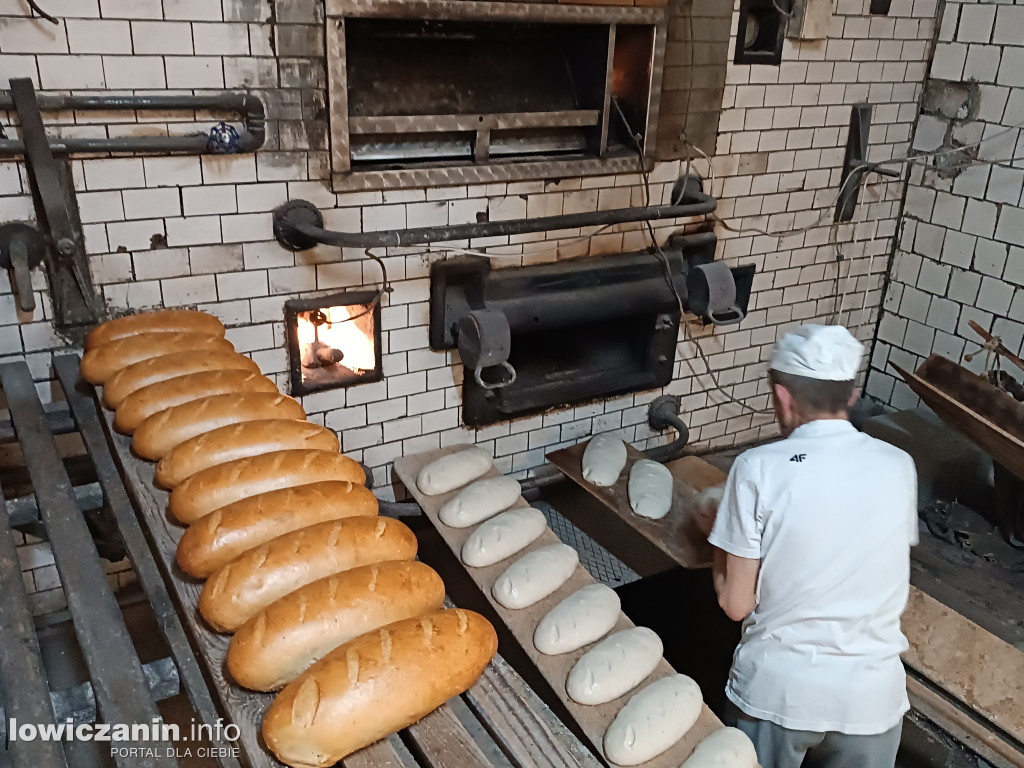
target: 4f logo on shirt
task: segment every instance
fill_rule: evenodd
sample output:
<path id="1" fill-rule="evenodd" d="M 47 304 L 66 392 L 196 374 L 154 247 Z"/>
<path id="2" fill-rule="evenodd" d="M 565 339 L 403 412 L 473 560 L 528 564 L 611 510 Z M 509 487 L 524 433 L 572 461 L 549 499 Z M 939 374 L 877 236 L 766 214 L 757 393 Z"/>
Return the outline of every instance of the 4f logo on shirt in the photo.
<path id="1" fill-rule="evenodd" d="M 790 458 L 789 462 L 795 462 L 799 463 L 804 461 L 806 457 L 806 454 L 796 454 Z"/>

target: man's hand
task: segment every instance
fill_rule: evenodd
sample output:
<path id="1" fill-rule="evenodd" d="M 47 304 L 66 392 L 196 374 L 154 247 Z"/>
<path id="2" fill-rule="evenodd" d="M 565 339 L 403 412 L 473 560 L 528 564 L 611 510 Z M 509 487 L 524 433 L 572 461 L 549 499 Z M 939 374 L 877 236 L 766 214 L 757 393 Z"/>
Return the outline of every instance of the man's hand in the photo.
<path id="1" fill-rule="evenodd" d="M 706 489 L 697 496 L 693 514 L 694 523 L 705 536 L 709 536 L 716 520 L 718 508 L 723 497 L 724 486 L 715 486 Z"/>

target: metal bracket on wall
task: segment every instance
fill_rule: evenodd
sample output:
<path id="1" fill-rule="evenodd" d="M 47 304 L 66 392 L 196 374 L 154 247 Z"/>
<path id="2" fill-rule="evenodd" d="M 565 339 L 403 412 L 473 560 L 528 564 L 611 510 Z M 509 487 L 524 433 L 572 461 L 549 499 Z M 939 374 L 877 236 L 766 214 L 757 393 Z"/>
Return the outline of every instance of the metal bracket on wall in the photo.
<path id="1" fill-rule="evenodd" d="M 58 164 L 51 152 L 32 81 L 26 78 L 15 78 L 10 81 L 11 94 L 22 132 L 26 164 L 38 218 L 47 242 L 47 265 L 56 326 L 95 324 L 100 317 L 99 300 L 91 280 L 80 220 L 75 203 L 70 170 L 67 161 Z M 23 285 L 19 282 L 19 293 Z"/>
<path id="2" fill-rule="evenodd" d="M 840 180 L 840 192 L 836 205 L 834 216 L 834 222 L 847 222 L 852 220 L 855 212 L 864 175 L 871 172 L 894 178 L 900 178 L 900 172 L 882 169 L 879 165 L 868 161 L 869 143 L 872 109 L 871 104 L 854 104 L 851 109 L 850 124 L 843 168 Z"/>

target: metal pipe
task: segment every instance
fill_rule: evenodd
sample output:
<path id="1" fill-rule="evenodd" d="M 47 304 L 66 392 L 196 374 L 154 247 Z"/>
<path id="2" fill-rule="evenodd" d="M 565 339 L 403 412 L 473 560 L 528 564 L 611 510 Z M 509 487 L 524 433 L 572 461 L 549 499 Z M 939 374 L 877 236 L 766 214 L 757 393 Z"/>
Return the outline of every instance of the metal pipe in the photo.
<path id="1" fill-rule="evenodd" d="M 679 416 L 674 414 L 662 414 L 662 418 L 678 431 L 676 439 L 667 444 L 649 448 L 643 452 L 648 459 L 664 463 L 681 457 L 689 439 L 689 429 Z"/>
<path id="2" fill-rule="evenodd" d="M 318 244 L 355 248 L 392 247 L 559 230 L 691 217 L 713 212 L 717 205 L 717 199 L 700 191 L 698 183 L 687 185 L 687 197 L 677 204 L 636 207 L 534 218 L 362 233 L 333 231 L 323 228 L 324 220 L 318 209 L 307 201 L 297 200 L 286 203 L 274 211 L 274 234 L 279 243 L 290 250 L 306 250 Z"/>
<path id="3" fill-rule="evenodd" d="M 240 113 L 243 117 L 244 128 L 239 134 L 239 141 L 232 151 L 242 153 L 253 152 L 262 146 L 265 140 L 265 110 L 262 100 L 254 94 L 227 93 L 201 95 L 102 95 L 80 96 L 41 95 L 37 97 L 41 111 L 137 110 L 142 111 L 203 110 Z M 166 137 L 65 138 L 48 136 L 50 149 L 54 154 L 129 152 L 180 152 L 192 154 L 214 153 L 208 134 Z M 24 142 L 16 139 L 0 139 L 0 154 L 23 154 Z M 9 91 L 0 94 L 0 111 L 14 109 L 12 97 Z"/>

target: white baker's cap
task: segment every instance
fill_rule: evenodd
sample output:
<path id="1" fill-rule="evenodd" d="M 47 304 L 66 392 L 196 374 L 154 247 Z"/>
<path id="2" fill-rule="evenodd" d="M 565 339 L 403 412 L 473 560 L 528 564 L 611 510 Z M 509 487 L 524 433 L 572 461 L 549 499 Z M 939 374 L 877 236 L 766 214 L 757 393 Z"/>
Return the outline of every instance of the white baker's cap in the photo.
<path id="1" fill-rule="evenodd" d="M 810 324 L 803 326 L 794 332 L 785 334 L 775 346 L 770 365 L 771 370 L 820 380 L 839 381 L 850 381 L 856 378 L 863 353 L 863 345 L 844 327 L 836 325 L 828 326 Z"/>

